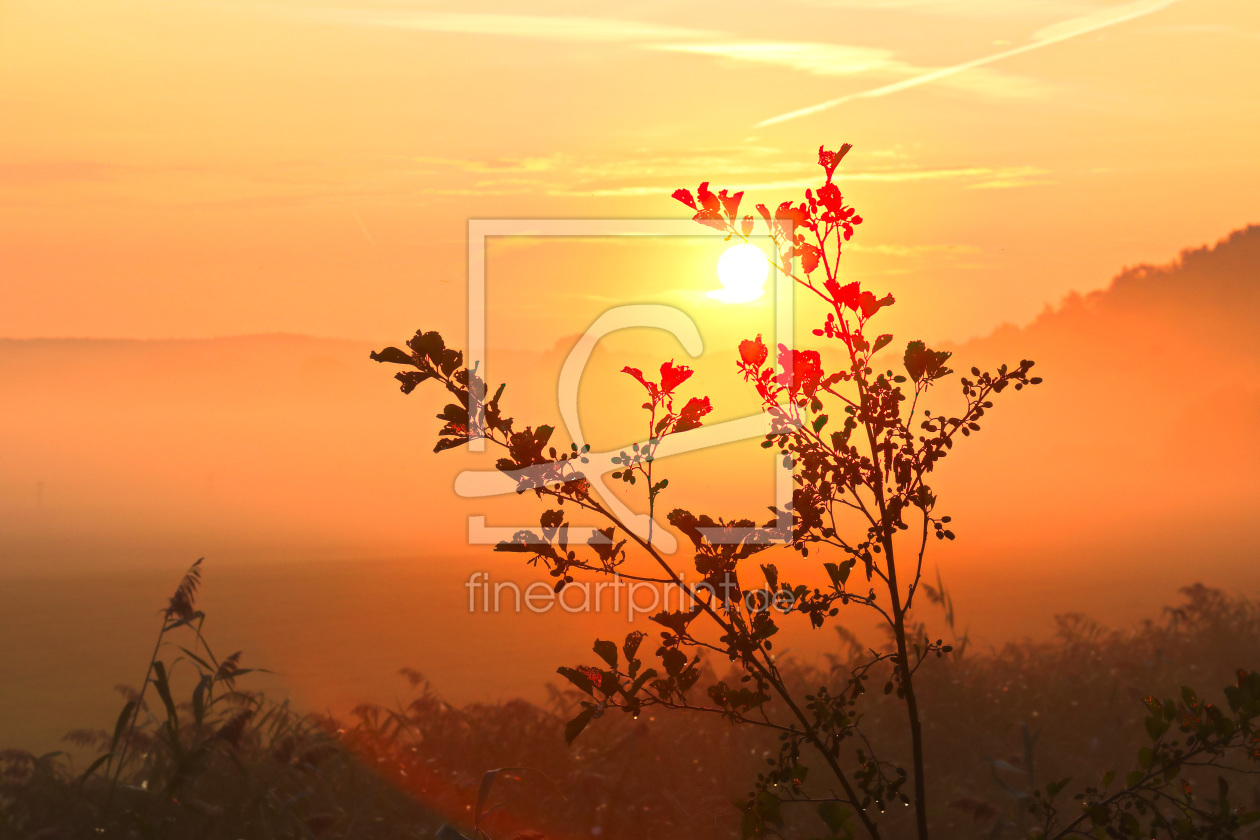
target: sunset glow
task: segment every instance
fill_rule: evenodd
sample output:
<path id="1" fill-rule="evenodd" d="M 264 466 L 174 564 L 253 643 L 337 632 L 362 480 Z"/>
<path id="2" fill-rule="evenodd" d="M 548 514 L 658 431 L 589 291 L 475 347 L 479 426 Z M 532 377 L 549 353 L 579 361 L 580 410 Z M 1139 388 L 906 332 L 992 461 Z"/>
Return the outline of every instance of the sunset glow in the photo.
<path id="1" fill-rule="evenodd" d="M 709 297 L 728 303 L 747 303 L 762 297 L 765 284 L 769 276 L 770 266 L 764 251 L 753 244 L 738 244 L 727 248 L 719 259 L 717 265 L 717 276 L 723 288 L 708 292 Z"/>
<path id="2" fill-rule="evenodd" d="M 1227 679 L 1259 665 L 1228 645 L 1260 647 L 1255 477 L 1260 470 L 1260 3 L 1232 0 L 712 0 L 618 4 L 433 0 L 5 0 L 0 3 L 0 686 L 0 835 L 129 837 L 145 806 L 172 837 L 305 836 L 350 840 L 367 825 L 408 826 L 389 836 L 651 837 L 881 836 L 863 822 L 889 803 L 890 837 L 924 837 L 930 797 L 936 839 L 1004 832 L 1012 785 L 1047 790 L 1032 774 L 1031 741 L 1060 751 L 1035 766 L 1077 780 L 1166 722 L 1141 699 L 1178 688 L 1203 648 L 1203 673 L 1230 658 Z M 202 770 L 232 747 L 285 774 L 325 754 L 372 757 L 361 797 L 284 782 L 248 801 L 298 803 L 274 822 L 240 829 L 209 792 L 147 786 L 138 758 L 161 765 L 160 738 Z M 958 700 L 890 739 L 951 779 L 928 795 L 871 750 L 858 793 L 819 779 L 853 757 L 850 706 L 818 714 L 836 730 L 802 741 L 808 717 L 781 716 L 752 747 L 739 739 L 772 701 L 812 712 L 837 699 L 902 703 L 921 663 L 934 695 Z M 22 753 L 70 755 L 78 786 L 45 810 L 123 828 L 72 828 L 6 816 L 9 792 L 36 763 Z M 246 689 L 284 702 L 317 749 L 263 736 L 225 676 L 196 656 L 246 650 Z M 569 611 L 600 575 L 678 594 L 675 607 Z M 766 623 L 730 619 L 741 607 L 686 587 L 718 584 L 793 601 Z M 472 815 L 492 784 L 527 788 L 534 755 L 560 781 L 510 801 L 487 830 Z M 344 720 L 389 697 L 406 716 L 388 750 Z M 157 628 L 189 647 L 171 687 L 149 657 Z M 779 799 L 816 783 L 805 824 L 771 826 Z M 656 718 L 708 702 L 712 729 L 656 730 Z M 775 684 L 780 665 L 804 686 L 825 678 L 841 687 L 795 704 Z M 711 813 L 668 812 L 659 792 L 693 785 Z M 477 607 L 501 592 L 528 601 L 531 589 L 553 612 Z M 747 760 L 767 784 L 729 821 Z M 1060 701 L 1037 680 L 1062 673 L 1088 687 Z M 1108 698 L 1100 736 L 1072 726 Z M 537 814 L 582 813 L 540 835 Z M 588 724 L 611 740 L 569 747 Z M 827 760 L 770 777 L 812 750 Z M 228 835 L 192 831 L 210 813 Z M 1027 768 L 994 759 L 1028 750 Z M 616 765 L 627 743 L 643 763 Z M 386 819 L 362 803 L 396 802 Z M 1240 784 L 1233 803 L 1260 801 Z"/>

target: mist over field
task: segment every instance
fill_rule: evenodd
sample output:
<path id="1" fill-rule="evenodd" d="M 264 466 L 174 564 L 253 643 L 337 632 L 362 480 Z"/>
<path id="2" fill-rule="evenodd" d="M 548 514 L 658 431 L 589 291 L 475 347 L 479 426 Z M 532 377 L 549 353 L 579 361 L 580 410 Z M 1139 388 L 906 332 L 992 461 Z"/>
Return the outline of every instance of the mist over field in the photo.
<path id="1" fill-rule="evenodd" d="M 498 579 L 530 580 L 533 572 L 487 546 L 467 546 L 467 515 L 484 514 L 491 525 L 530 526 L 536 513 L 521 499 L 460 500 L 451 489 L 457 471 L 488 466 L 468 452 L 431 454 L 437 405 L 421 393 L 406 398 L 368 352 L 407 337 L 368 342 L 269 334 L 201 340 L 0 340 L 0 616 L 5 676 L 3 741 L 53 745 L 68 721 L 106 712 L 114 701 L 111 689 L 142 656 L 153 612 L 189 561 L 206 555 L 208 611 L 231 647 L 281 674 L 268 682 L 308 708 L 342 708 L 398 690 L 397 667 L 418 667 L 452 700 L 483 699 L 506 695 L 540 698 L 556 662 L 584 652 L 595 632 L 625 627 L 624 617 L 548 615 L 469 615 L 465 582 L 474 570 L 489 570 Z M 1126 269 L 1105 290 L 1068 298 L 1032 322 L 950 347 L 956 370 L 1033 358 L 1046 383 L 992 411 L 983 434 L 963 443 L 967 456 L 945 464 L 936 482 L 961 539 L 933 549 L 963 623 L 981 645 L 1050 634 L 1054 615 L 1078 610 L 1116 627 L 1153 614 L 1195 580 L 1250 597 L 1260 593 L 1260 560 L 1254 539 L 1254 477 L 1260 464 L 1260 345 L 1253 338 L 1260 307 L 1260 227 L 1251 227 L 1163 266 Z M 677 502 L 718 514 L 735 498 L 729 477 L 746 468 L 758 476 L 761 450 L 752 441 L 678 459 Z M 510 382 L 505 401 L 518 417 L 540 422 L 556 417 L 554 377 L 568 349 L 563 340 L 550 351 L 500 353 L 492 377 Z M 661 355 L 596 352 L 582 385 L 582 409 L 634 403 L 619 368 L 680 353 L 661 344 Z M 750 406 L 733 372 L 733 347 L 713 346 L 695 364 L 699 384 L 733 417 Z M 608 447 L 628 445 L 638 428 L 616 411 L 585 430 Z M 794 631 L 791 648 L 806 659 L 832 644 L 832 637 Z M 933 387 L 944 405 L 954 394 L 948 380 Z M 530 644 L 544 633 L 555 643 L 544 651 Z"/>

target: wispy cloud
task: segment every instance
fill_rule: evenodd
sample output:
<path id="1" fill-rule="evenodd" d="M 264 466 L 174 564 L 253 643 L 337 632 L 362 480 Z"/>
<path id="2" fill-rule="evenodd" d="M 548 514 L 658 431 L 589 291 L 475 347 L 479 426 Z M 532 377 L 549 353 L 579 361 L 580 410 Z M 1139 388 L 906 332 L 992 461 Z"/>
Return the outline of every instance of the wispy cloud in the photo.
<path id="1" fill-rule="evenodd" d="M 1035 32 L 1032 37 L 1033 46 L 1041 46 L 1056 43 L 1145 16 L 1173 5 L 1177 0 L 1134 0 L 1136 1 L 1102 9 L 1044 27 Z"/>
<path id="2" fill-rule="evenodd" d="M 1058 88 L 1048 81 L 1027 76 L 1004 72 L 990 67 L 979 67 L 970 69 L 967 73 L 952 76 L 941 81 L 941 84 L 959 92 L 973 94 L 993 99 L 1029 99 L 1047 96 Z"/>
<path id="3" fill-rule="evenodd" d="M 1242 29 L 1235 26 L 1217 23 L 1200 23 L 1198 24 L 1188 24 L 1172 25 L 1153 28 L 1154 31 L 1180 35 L 1187 34 L 1216 35 L 1226 37 L 1233 37 L 1253 40 L 1260 39 L 1260 31 L 1254 31 Z"/>
<path id="4" fill-rule="evenodd" d="M 803 41 L 759 41 L 742 39 L 725 32 L 611 18 L 397 10 L 393 9 L 334 9 L 307 12 L 314 19 L 330 23 L 409 30 L 432 33 L 506 37 L 541 40 L 618 43 L 653 51 L 691 54 L 712 59 L 772 66 L 794 72 L 825 76 L 871 75 L 889 77 L 919 77 L 931 70 L 898 59 L 892 50 L 874 47 Z M 1035 95 L 1044 92 L 1044 85 L 1016 77 L 990 72 L 948 82 L 960 91 L 1001 98 Z"/>
<path id="5" fill-rule="evenodd" d="M 844 177 L 845 182 L 865 181 L 891 183 L 946 180 L 967 180 L 975 182 L 977 187 L 984 185 L 988 188 L 1027 186 L 1043 182 L 1030 180 L 1048 174 L 1046 170 L 1033 167 L 962 167 L 958 168 L 879 170 L 871 171 L 846 171 Z M 552 195 L 576 197 L 630 197 L 667 194 L 677 185 L 632 185 L 617 187 L 588 187 L 579 185 L 555 186 L 547 192 Z M 818 186 L 818 177 L 810 177 L 741 184 L 741 188 L 749 192 L 769 192 Z"/>
<path id="6" fill-rule="evenodd" d="M 639 42 L 656 40 L 701 39 L 722 36 L 718 32 L 611 18 L 424 11 L 374 10 L 353 10 L 343 9 L 312 12 L 315 17 L 333 22 L 441 33 L 500 36 L 582 42 Z"/>
<path id="7" fill-rule="evenodd" d="M 1027 187 L 1051 185 L 1056 182 L 1050 179 L 1024 176 L 1017 176 L 1013 177 L 1000 177 L 971 184 L 966 187 L 970 189 L 985 190 L 1012 189 Z"/>
<path id="8" fill-rule="evenodd" d="M 981 253 L 981 249 L 977 246 L 968 244 L 930 244 L 908 245 L 880 244 L 864 244 L 856 241 L 844 245 L 848 251 L 875 253 L 886 256 L 903 257 L 908 257 L 926 254 L 969 255 Z"/>
<path id="9" fill-rule="evenodd" d="M 1038 30 L 1030 43 L 987 56 L 929 72 L 894 83 L 836 98 L 816 105 L 779 115 L 757 123 L 756 128 L 764 127 L 811 115 L 857 99 L 878 98 L 940 80 L 1011 57 L 1022 54 L 1151 14 L 1173 5 L 1179 0 L 1138 0 L 1074 18 Z"/>
<path id="10" fill-rule="evenodd" d="M 716 43 L 691 43 L 653 44 L 650 48 L 655 50 L 687 53 L 729 60 L 773 65 L 816 75 L 847 75 L 875 72 L 900 72 L 914 68 L 894 59 L 891 50 L 866 47 L 804 42 L 720 42 Z"/>
<path id="11" fill-rule="evenodd" d="M 709 174 L 721 173 L 722 186 L 737 185 L 751 193 L 763 194 L 817 187 L 820 180 L 811 166 L 803 166 L 796 156 L 769 145 L 716 145 L 674 155 L 634 149 L 610 157 L 591 153 L 567 152 L 542 157 L 508 156 L 486 159 L 422 156 L 391 156 L 391 165 L 398 174 L 393 181 L 419 193 L 435 196 L 535 194 L 571 198 L 607 199 L 667 196 L 680 186 L 691 186 Z M 1050 170 L 1031 166 L 973 166 L 929 167 L 916 164 L 904 149 L 871 149 L 863 155 L 867 168 L 846 168 L 844 181 L 885 183 L 954 182 L 965 189 L 1000 189 L 1026 187 L 1049 183 Z"/>
<path id="12" fill-rule="evenodd" d="M 1082 14 L 1092 10 L 1093 6 L 1078 0 L 986 0 L 812 0 L 817 5 L 845 9 L 915 11 L 936 16 L 996 18 L 1051 16 L 1059 16 L 1067 14 Z"/>
<path id="13" fill-rule="evenodd" d="M 397 159 L 414 172 L 432 173 L 455 172 L 490 175 L 501 181 L 513 176 L 532 179 L 537 184 L 546 176 L 559 176 L 582 180 L 642 180 L 656 178 L 673 178 L 698 172 L 721 172 L 730 177 L 751 175 L 765 177 L 767 173 L 795 173 L 801 170 L 800 162 L 783 156 L 782 150 L 767 147 L 741 146 L 732 148 L 717 147 L 694 154 L 641 154 L 627 153 L 609 158 L 578 154 L 557 154 L 544 157 L 504 157 L 489 159 L 475 159 L 432 157 L 407 157 Z M 872 157 L 896 158 L 900 153 L 885 149 L 882 154 L 872 151 Z"/>
<path id="14" fill-rule="evenodd" d="M 718 42 L 714 43 L 675 43 L 650 45 L 654 50 L 698 55 L 736 62 L 764 64 L 819 76 L 841 76 L 869 74 L 897 77 L 918 77 L 934 71 L 897 59 L 891 50 L 877 48 L 810 42 Z M 978 68 L 968 74 L 949 78 L 944 82 L 957 90 L 997 98 L 1026 98 L 1044 94 L 1050 86 L 1035 80 L 1003 73 L 987 68 Z"/>
<path id="15" fill-rule="evenodd" d="M 530 157 L 500 158 L 485 160 L 433 157 L 417 157 L 407 159 L 412 163 L 418 164 L 423 167 L 437 169 L 455 169 L 463 172 L 488 174 L 535 173 L 552 171 L 565 165 L 564 158 L 558 154 L 545 157 Z"/>

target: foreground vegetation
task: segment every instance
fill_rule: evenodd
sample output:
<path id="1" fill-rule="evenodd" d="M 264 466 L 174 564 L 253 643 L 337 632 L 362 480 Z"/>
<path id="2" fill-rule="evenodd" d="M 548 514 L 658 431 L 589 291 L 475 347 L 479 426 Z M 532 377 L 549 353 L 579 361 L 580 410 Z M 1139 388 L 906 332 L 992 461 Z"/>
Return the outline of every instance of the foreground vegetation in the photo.
<path id="1" fill-rule="evenodd" d="M 911 339 L 897 355 L 894 336 L 875 328 L 894 296 L 843 276 L 839 261 L 862 218 L 842 194 L 836 171 L 853 146 L 818 147 L 823 182 L 796 201 L 755 205 L 760 218 L 740 212 L 744 191 L 678 188 L 671 196 L 694 212 L 693 220 L 773 264 L 779 276 L 810 295 L 816 349 L 799 349 L 758 336 L 739 342 L 735 372 L 758 396 L 769 427 L 761 444 L 791 473 L 791 494 L 782 493 L 764 524 L 673 507 L 667 520 L 695 549 L 670 555 L 654 539 L 656 513 L 669 484 L 658 463 L 665 439 L 677 434 L 702 447 L 711 399 L 690 393 L 691 368 L 664 360 L 657 375 L 627 366 L 621 370 L 642 385 L 642 438 L 617 454 L 594 454 L 577 434 L 566 449 L 550 423 L 527 424 L 505 414 L 504 383 L 491 393 L 480 358 L 467 359 L 437 332 L 419 330 L 404 344 L 371 353 L 371 360 L 392 366 L 405 395 L 424 385 L 445 397 L 435 454 L 479 440 L 497 452 L 496 468 L 543 507 L 538 530 L 521 530 L 495 547 L 550 575 L 556 594 L 577 578 L 633 580 L 680 589 L 687 598 L 620 640 L 596 639 L 591 660 L 558 669 L 580 698 L 563 732 L 570 745 L 599 719 L 675 713 L 708 721 L 663 744 L 673 754 L 717 720 L 741 729 L 724 768 L 764 759 L 748 793 L 737 801 L 741 839 L 805 833 L 825 839 L 911 837 L 929 840 L 948 802 L 993 829 L 1040 837 L 1231 837 L 1260 817 L 1236 805 L 1222 776 L 1209 797 L 1200 786 L 1216 770 L 1248 769 L 1260 753 L 1260 674 L 1239 669 L 1216 703 L 1183 686 L 1179 700 L 1144 694 L 1146 736 L 1132 771 L 1104 771 L 1073 798 L 1072 776 L 1039 778 L 1036 748 L 1042 730 L 1022 721 L 1020 750 L 1011 762 L 968 753 L 981 725 L 1009 716 L 1009 706 L 986 677 L 919 621 L 926 607 L 949 599 L 923 579 L 928 545 L 957 536 L 934 487 L 938 466 L 986 423 L 997 402 L 1042 382 L 1029 359 L 957 376 L 952 411 L 940 413 L 952 354 Z M 882 649 L 853 643 L 830 670 L 794 667 L 777 651 L 778 633 L 790 620 L 844 635 L 858 613 L 875 619 L 890 639 Z M 995 778 L 1014 801 L 1013 816 L 968 792 L 976 783 L 958 757 L 987 761 Z M 1082 704 L 1114 707 L 1116 673 L 1108 673 L 1100 689 L 1067 696 L 1060 712 L 1080 718 Z M 1064 627 L 1074 660 L 1043 663 L 1068 673 L 1092 656 L 1093 631 Z M 640 521 L 601 481 L 605 473 L 639 491 Z M 810 560 L 790 580 L 770 558 L 776 545 Z M 696 797 L 683 796 L 684 819 L 674 833 L 695 834 Z M 577 519 L 600 523 L 585 544 L 570 542 Z M 1091 735 L 1086 760 L 1103 748 L 1101 735 Z M 751 242 L 760 226 L 771 254 Z M 682 751 L 699 766 L 698 748 Z"/>
<path id="2" fill-rule="evenodd" d="M 443 702 L 418 673 L 404 670 L 414 698 L 400 707 L 360 706 L 346 722 L 300 713 L 250 690 L 240 654 L 216 658 L 203 631 L 206 616 L 194 607 L 200 568 L 194 566 L 169 603 L 145 687 L 128 693 L 113 731 L 76 730 L 67 740 L 100 750 L 98 761 L 80 768 L 64 753 L 39 757 L 17 750 L 0 751 L 0 838 L 331 838 L 452 838 L 480 831 L 491 837 L 738 837 L 746 780 L 778 755 L 778 739 L 748 732 L 716 716 L 617 715 L 568 747 L 562 733 L 581 701 L 576 690 L 557 691 L 546 709 L 519 700 L 455 707 Z M 925 753 L 937 784 L 933 830 L 950 837 L 1024 837 L 1036 832 L 1040 813 L 1027 807 L 1073 772 L 1056 801 L 1074 817 L 1086 811 L 1070 794 L 1100 787 L 1108 770 L 1143 773 L 1142 761 L 1153 762 L 1147 695 L 1181 697 L 1181 684 L 1234 684 L 1237 664 L 1253 664 L 1260 647 L 1260 605 L 1197 585 L 1183 590 L 1185 602 L 1133 630 L 1110 630 L 1079 616 L 1062 617 L 1053 640 L 979 652 L 959 640 L 922 682 L 933 715 L 924 718 Z M 1256 776 L 1199 769 L 1186 761 L 1176 792 L 1207 811 L 1224 809 L 1244 824 L 1260 805 Z M 848 650 L 822 667 L 787 662 L 783 670 L 796 691 L 846 678 L 865 647 L 844 636 L 837 647 Z M 860 730 L 873 741 L 896 739 L 898 707 L 875 691 Z M 783 836 L 819 836 L 817 815 L 783 811 Z M 1169 836 L 1250 836 L 1243 827 Z M 904 819 L 887 823 L 888 837 L 910 834 L 914 827 Z M 1205 697 L 1221 708 L 1230 708 L 1225 697 Z"/>

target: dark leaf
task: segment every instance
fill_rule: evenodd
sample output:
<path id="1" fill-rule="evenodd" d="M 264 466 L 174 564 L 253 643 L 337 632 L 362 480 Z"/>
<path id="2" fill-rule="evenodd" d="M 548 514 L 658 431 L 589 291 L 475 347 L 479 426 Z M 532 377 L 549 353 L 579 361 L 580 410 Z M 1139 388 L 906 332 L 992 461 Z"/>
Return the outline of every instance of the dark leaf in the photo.
<path id="1" fill-rule="evenodd" d="M 566 743 L 571 745 L 576 738 L 586 727 L 592 719 L 594 715 L 594 708 L 586 708 L 574 718 L 567 723 L 564 732 Z"/>
<path id="2" fill-rule="evenodd" d="M 466 444 L 468 441 L 468 436 L 457 436 L 455 437 L 443 437 L 438 440 L 433 450 L 435 453 L 440 452 Z"/>
<path id="3" fill-rule="evenodd" d="M 595 692 L 596 686 L 593 680 L 585 673 L 578 669 L 566 666 L 562 666 L 557 669 L 557 673 L 564 677 L 580 690 L 593 696 Z"/>
<path id="4" fill-rule="evenodd" d="M 445 348 L 444 341 L 440 333 L 433 331 L 422 333 L 418 331 L 413 338 L 408 341 L 408 346 L 420 356 L 435 361 L 439 361 Z"/>
<path id="5" fill-rule="evenodd" d="M 427 380 L 436 377 L 434 373 L 426 371 L 400 371 L 395 374 L 395 378 L 401 382 L 400 390 L 405 394 L 409 394 L 421 383 Z"/>
<path id="6" fill-rule="evenodd" d="M 601 640 L 597 640 L 594 644 L 593 650 L 599 656 L 608 664 L 610 668 L 616 669 L 618 666 L 618 651 L 617 646 L 614 642 Z"/>
<path id="7" fill-rule="evenodd" d="M 396 347 L 388 347 L 381 351 L 370 353 L 370 358 L 375 361 L 383 363 L 405 364 L 407 365 L 418 366 L 414 358 L 408 353 Z"/>
<path id="8" fill-rule="evenodd" d="M 921 341 L 913 341 L 908 343 L 903 360 L 907 371 L 913 381 L 918 382 L 924 380 L 930 381 L 941 377 L 951 372 L 944 365 L 952 353 L 945 351 L 932 351 Z"/>

